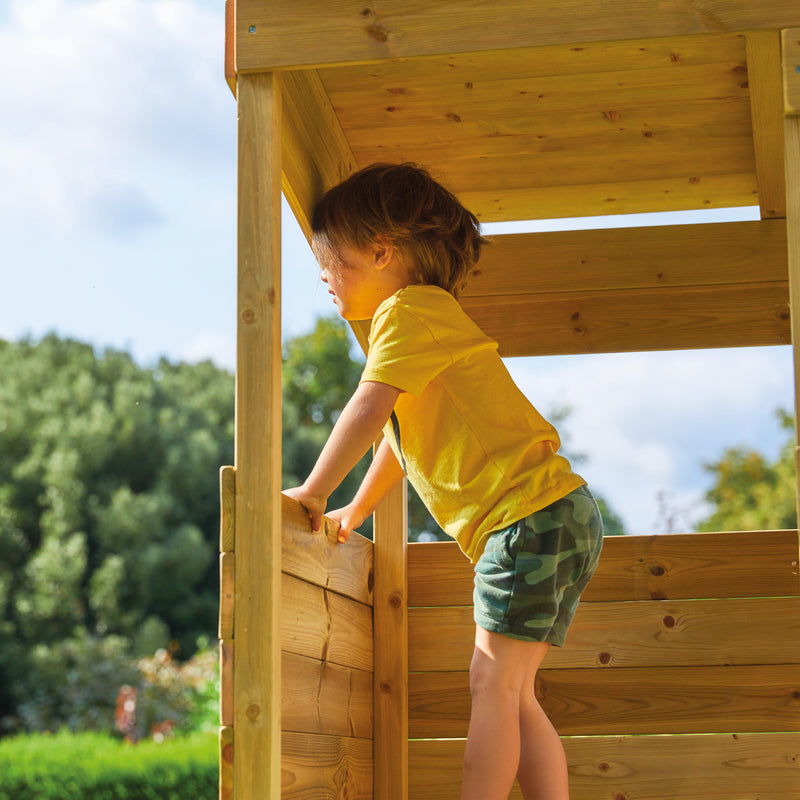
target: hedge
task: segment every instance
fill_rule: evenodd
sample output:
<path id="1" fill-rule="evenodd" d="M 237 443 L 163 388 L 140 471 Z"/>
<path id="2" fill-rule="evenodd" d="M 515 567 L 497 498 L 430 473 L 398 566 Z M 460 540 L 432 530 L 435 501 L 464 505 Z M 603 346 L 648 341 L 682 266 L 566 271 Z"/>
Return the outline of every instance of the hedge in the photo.
<path id="1" fill-rule="evenodd" d="M 216 800 L 218 793 L 218 746 L 216 735 L 198 734 L 182 739 L 171 739 L 159 744 L 152 741 L 131 745 L 101 734 L 89 733 L 73 734 L 64 732 L 54 735 L 37 734 L 0 740 L 0 800 L 165 800 Z"/>

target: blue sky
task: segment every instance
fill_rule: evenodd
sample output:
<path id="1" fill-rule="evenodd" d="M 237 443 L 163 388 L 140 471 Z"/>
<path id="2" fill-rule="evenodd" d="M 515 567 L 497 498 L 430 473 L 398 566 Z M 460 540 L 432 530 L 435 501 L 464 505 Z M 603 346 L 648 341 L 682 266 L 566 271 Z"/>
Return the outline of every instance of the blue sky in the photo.
<path id="1" fill-rule="evenodd" d="M 173 360 L 211 359 L 230 369 L 233 364 L 235 325 L 235 102 L 223 78 L 223 0 L 9 0 L 0 9 L 0 338 L 39 337 L 50 330 L 96 344 L 127 349 L 144 365 L 164 355 Z M 573 409 L 564 428 L 569 449 L 588 455 L 580 470 L 623 517 L 631 532 L 661 532 L 658 495 L 662 492 L 674 508 L 686 509 L 678 526 L 686 528 L 703 510 L 699 501 L 708 481 L 701 464 L 716 459 L 726 446 L 755 446 L 772 457 L 783 436 L 775 420 L 774 409 L 793 407 L 791 352 L 786 348 L 607 355 L 512 360 L 508 364 L 519 383 L 543 413 L 566 404 Z M 287 212 L 283 227 L 283 335 L 306 333 L 319 313 L 334 313 L 305 242 Z M 623 224 L 664 224 L 661 218 L 643 217 Z M 620 224 L 607 218 L 580 222 L 589 225 Z M 753 219 L 753 210 L 737 210 L 732 214 Z"/>

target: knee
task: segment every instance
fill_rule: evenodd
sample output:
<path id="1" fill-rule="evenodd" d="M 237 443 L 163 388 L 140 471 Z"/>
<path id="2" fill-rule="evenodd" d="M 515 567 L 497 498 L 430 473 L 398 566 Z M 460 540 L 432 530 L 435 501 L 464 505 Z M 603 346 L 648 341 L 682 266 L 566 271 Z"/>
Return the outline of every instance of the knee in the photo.
<path id="1" fill-rule="evenodd" d="M 512 679 L 510 675 L 484 654 L 476 653 L 470 667 L 470 692 L 473 704 L 485 698 L 490 698 L 493 703 L 501 702 L 504 697 L 511 701 L 515 701 L 519 696 L 519 688 Z"/>

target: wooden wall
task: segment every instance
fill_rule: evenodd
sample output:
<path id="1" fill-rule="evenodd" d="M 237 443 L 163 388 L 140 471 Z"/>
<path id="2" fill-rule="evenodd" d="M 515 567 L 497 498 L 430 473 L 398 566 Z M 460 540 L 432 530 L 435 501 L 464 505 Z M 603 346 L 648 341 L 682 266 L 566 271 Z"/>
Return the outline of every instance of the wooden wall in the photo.
<path id="1" fill-rule="evenodd" d="M 565 740 L 573 800 L 645 798 L 652 800 L 701 800 L 705 798 L 795 800 L 800 784 L 800 586 L 798 582 L 798 540 L 796 531 L 616 537 L 607 539 L 599 569 L 578 612 L 566 646 L 550 651 L 536 688 L 542 704 Z M 463 747 L 469 716 L 468 670 L 474 633 L 472 614 L 472 567 L 452 543 L 409 545 L 409 797 L 415 800 L 458 798 Z"/>
<path id="2" fill-rule="evenodd" d="M 356 534 L 344 545 L 337 545 L 334 524 L 326 522 L 326 531 L 312 535 L 306 514 L 298 504 L 284 497 L 282 501 L 281 682 L 281 794 L 282 798 L 344 797 L 354 800 L 373 798 L 373 564 L 372 543 Z M 242 795 L 232 787 L 235 745 L 234 706 L 234 662 L 235 658 L 233 590 L 236 554 L 234 517 L 235 471 L 229 466 L 221 471 L 221 590 L 220 623 L 222 689 L 221 694 L 221 756 L 220 797 L 224 800 Z"/>

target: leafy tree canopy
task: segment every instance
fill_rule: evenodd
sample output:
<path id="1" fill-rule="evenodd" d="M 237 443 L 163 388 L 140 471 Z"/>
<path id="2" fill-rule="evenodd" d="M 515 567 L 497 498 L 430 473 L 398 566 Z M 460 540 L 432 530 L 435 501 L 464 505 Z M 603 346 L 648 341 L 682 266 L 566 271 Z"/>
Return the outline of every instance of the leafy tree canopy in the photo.
<path id="1" fill-rule="evenodd" d="M 191 365 L 160 361 L 154 369 L 141 368 L 126 353 L 110 350 L 97 354 L 91 346 L 51 335 L 40 341 L 0 342 L 0 618 L 0 715 L 9 724 L 39 727 L 70 720 L 68 692 L 85 697 L 70 681 L 80 670 L 94 670 L 95 684 L 103 684 L 101 661 L 143 656 L 169 644 L 188 658 L 200 636 L 214 632 L 218 610 L 218 468 L 233 459 L 233 376 L 208 362 Z M 125 674 L 110 679 L 125 683 Z"/>
<path id="2" fill-rule="evenodd" d="M 705 468 L 715 479 L 705 498 L 712 508 L 711 514 L 698 525 L 699 531 L 772 530 L 797 528 L 794 417 L 780 409 L 777 414 L 782 428 L 787 431 L 787 438 L 777 458 L 772 462 L 762 454 L 750 449 L 728 448 L 718 461 L 707 464 Z"/>

